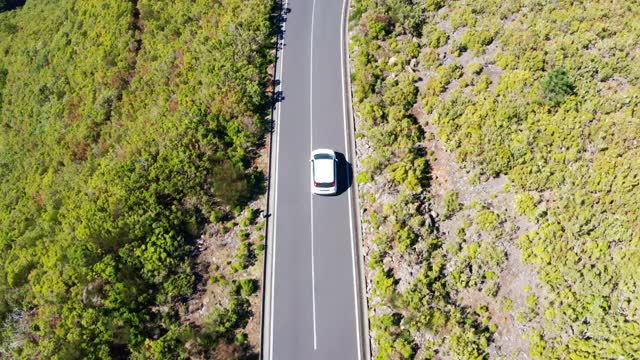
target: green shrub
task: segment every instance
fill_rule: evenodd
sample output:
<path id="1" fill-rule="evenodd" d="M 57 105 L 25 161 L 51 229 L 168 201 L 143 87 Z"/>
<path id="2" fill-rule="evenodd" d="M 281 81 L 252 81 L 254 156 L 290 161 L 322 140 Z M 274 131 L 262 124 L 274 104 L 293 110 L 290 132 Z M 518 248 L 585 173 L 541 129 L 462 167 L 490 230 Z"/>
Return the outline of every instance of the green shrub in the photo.
<path id="1" fill-rule="evenodd" d="M 396 240 L 399 253 L 400 252 L 404 252 L 408 249 L 414 245 L 418 238 L 418 235 L 409 228 L 405 227 L 398 232 Z"/>
<path id="2" fill-rule="evenodd" d="M 245 216 L 239 221 L 239 225 L 242 227 L 248 227 L 253 224 L 257 215 L 257 211 L 255 209 L 248 207 L 250 208 L 247 208 Z"/>
<path id="3" fill-rule="evenodd" d="M 209 283 L 214 284 L 220 283 L 223 279 L 222 275 L 218 274 L 216 274 L 209 277 Z"/>
<path id="4" fill-rule="evenodd" d="M 483 66 L 482 64 L 477 62 L 473 62 L 468 65 L 468 70 L 470 74 L 479 75 L 482 71 L 483 70 Z"/>
<path id="5" fill-rule="evenodd" d="M 468 30 L 462 35 L 461 42 L 462 48 L 471 50 L 475 52 L 479 52 L 485 47 L 493 42 L 494 36 L 491 32 L 485 31 Z"/>
<path id="6" fill-rule="evenodd" d="M 443 79 L 438 76 L 433 76 L 427 80 L 424 90 L 424 94 L 427 95 L 427 99 L 434 98 L 435 101 L 438 101 L 436 97 L 442 93 L 446 88 L 448 84 L 447 82 L 443 81 Z M 427 108 L 427 106 L 424 107 Z"/>
<path id="7" fill-rule="evenodd" d="M 494 230 L 498 227 L 499 223 L 499 219 L 497 215 L 493 211 L 489 210 L 481 210 L 476 216 L 475 222 L 481 230 L 486 231 L 490 231 Z"/>
<path id="8" fill-rule="evenodd" d="M 465 247 L 468 257 L 473 260 L 474 259 L 477 257 L 479 248 L 480 248 L 480 244 L 476 242 L 474 242 L 469 244 Z"/>
<path id="9" fill-rule="evenodd" d="M 258 289 L 258 284 L 257 280 L 253 279 L 239 279 L 238 282 L 240 289 L 239 291 L 242 296 L 247 297 L 248 297 L 254 294 Z"/>
<path id="10" fill-rule="evenodd" d="M 462 67 L 457 63 L 453 63 L 445 66 L 440 66 L 436 71 L 436 75 L 428 79 L 425 86 L 424 90 L 424 94 L 428 96 L 436 96 L 442 93 L 450 83 L 452 80 L 459 79 L 463 74 Z"/>
<path id="11" fill-rule="evenodd" d="M 451 80 L 455 80 L 460 78 L 464 75 L 463 71 L 463 67 L 458 63 L 453 62 L 453 63 L 440 67 L 437 71 L 438 75 L 439 75 L 446 79 Z"/>
<path id="12" fill-rule="evenodd" d="M 412 345 L 408 341 L 408 340 L 404 338 L 397 339 L 394 345 L 395 349 L 401 354 L 404 359 L 410 359 L 414 357 L 415 355 L 415 351 Z"/>
<path id="13" fill-rule="evenodd" d="M 459 240 L 455 241 L 452 241 L 448 242 L 445 246 L 445 250 L 451 255 L 449 256 L 454 256 L 458 255 L 461 249 L 461 243 L 463 243 Z"/>
<path id="14" fill-rule="evenodd" d="M 209 220 L 212 223 L 217 223 L 220 221 L 221 217 L 218 211 L 213 210 L 215 211 L 212 211 L 210 215 Z"/>
<path id="15" fill-rule="evenodd" d="M 401 322 L 392 322 L 372 333 L 380 358 L 402 358 L 401 350 L 414 343 L 447 358 L 486 358 L 487 346 L 495 327 L 486 314 L 466 310 L 453 300 L 463 286 L 495 296 L 506 254 L 497 244 L 484 240 L 474 242 L 475 228 L 444 244 L 438 233 L 421 229 L 414 246 L 397 246 L 395 235 L 406 226 L 418 231 L 410 219 L 429 208 L 428 167 L 418 173 L 412 148 L 424 140 L 414 124 L 431 126 L 446 148 L 470 175 L 470 182 L 477 183 L 505 174 L 518 192 L 546 194 L 544 205 L 516 198 L 518 211 L 533 213 L 538 230 L 522 237 L 518 243 L 524 263 L 532 265 L 543 288 L 536 310 L 513 314 L 529 329 L 530 356 L 540 358 L 633 358 L 634 325 L 618 309 L 622 303 L 634 308 L 632 280 L 637 272 L 637 254 L 631 251 L 637 228 L 636 163 L 635 136 L 640 130 L 635 121 L 640 74 L 633 45 L 639 30 L 627 24 L 637 24 L 638 7 L 627 2 L 577 6 L 571 2 L 525 4 L 513 1 L 449 2 L 435 13 L 426 2 L 355 0 L 352 44 L 354 105 L 364 121 L 358 131 L 371 143 L 373 152 L 363 164 L 367 172 L 384 183 L 388 174 L 393 180 L 384 191 L 394 200 L 408 193 L 410 198 L 372 217 L 375 226 L 375 262 L 377 270 L 391 258 L 408 262 L 400 265 L 420 269 L 407 288 L 384 299 L 373 293 L 371 305 L 395 313 L 402 313 Z M 420 65 L 426 72 L 420 100 L 427 117 L 404 123 L 413 104 L 413 93 L 399 88 L 399 79 L 410 57 L 400 53 L 412 44 L 422 27 Z M 496 51 L 485 67 L 471 65 L 459 76 L 440 64 L 437 52 L 429 46 L 442 46 L 447 35 L 451 53 L 459 55 L 467 49 L 480 53 L 490 44 Z M 475 221 L 483 236 L 503 241 L 500 215 L 480 207 Z M 388 25 L 381 36 L 371 39 L 361 18 L 384 16 L 381 21 Z M 457 253 L 466 240 L 480 244 L 473 246 Z M 434 337 L 432 342 L 424 342 L 424 333 Z M 366 194 L 367 201 L 375 203 L 374 194 Z M 430 30 L 435 23 L 445 34 Z M 430 158 L 421 147 L 419 157 Z M 387 64 L 390 57 L 396 56 L 395 64 Z M 457 78 L 459 86 L 449 86 Z M 558 69 L 566 65 L 565 75 Z M 463 255 L 473 253 L 472 260 Z"/>
<path id="16" fill-rule="evenodd" d="M 239 226 L 244 227 L 249 227 L 251 224 L 251 220 L 247 217 L 243 217 L 239 222 Z"/>
<path id="17" fill-rule="evenodd" d="M 516 212 L 521 215 L 527 216 L 528 218 L 533 219 L 535 215 L 536 205 L 534 197 L 528 193 L 524 193 L 516 195 L 514 204 Z"/>
<path id="18" fill-rule="evenodd" d="M 475 16 L 471 10 L 467 8 L 462 7 L 454 9 L 451 13 L 450 19 L 450 23 L 454 31 L 462 27 L 472 27 L 476 24 L 476 20 Z"/>
<path id="19" fill-rule="evenodd" d="M 243 242 L 248 239 L 249 239 L 250 235 L 250 234 L 247 230 L 243 229 L 239 229 L 237 233 L 237 237 L 239 240 L 239 241 Z M 241 224 L 238 225 L 242 226 Z"/>
<path id="20" fill-rule="evenodd" d="M 366 33 L 371 40 L 380 40 L 384 39 L 387 34 L 391 31 L 391 19 L 387 16 L 380 13 L 368 13 L 364 15 L 361 21 L 362 26 L 366 27 L 367 29 Z"/>
<path id="21" fill-rule="evenodd" d="M 235 263 L 233 268 L 237 271 L 246 269 L 250 267 L 254 263 L 255 259 L 255 255 L 251 247 L 251 243 L 247 241 L 241 241 L 235 253 Z"/>
<path id="22" fill-rule="evenodd" d="M 234 339 L 234 341 L 236 344 L 243 345 L 247 343 L 248 339 L 248 335 L 244 332 L 239 332 Z"/>
<path id="23" fill-rule="evenodd" d="M 458 82 L 458 89 L 463 89 L 467 87 L 473 82 L 473 78 L 469 76 L 463 76 Z"/>
<path id="24" fill-rule="evenodd" d="M 449 53 L 456 57 L 459 57 L 468 50 L 467 44 L 466 44 L 461 40 L 454 40 L 449 48 Z"/>
<path id="25" fill-rule="evenodd" d="M 497 66 L 501 67 L 503 69 L 508 70 L 512 70 L 516 69 L 518 65 L 518 61 L 516 56 L 512 54 L 498 51 L 494 55 L 494 60 Z"/>
<path id="26" fill-rule="evenodd" d="M 444 6 L 446 1 L 442 0 L 426 0 L 424 1 L 423 1 L 425 8 L 428 11 L 434 11 L 438 10 Z"/>
<path id="27" fill-rule="evenodd" d="M 439 56 L 437 51 L 433 49 L 428 49 L 423 50 L 420 55 L 419 60 L 425 70 L 431 70 L 440 66 Z"/>
<path id="28" fill-rule="evenodd" d="M 490 297 L 494 298 L 496 297 L 500 287 L 498 282 L 496 281 L 488 281 L 483 287 L 482 289 L 483 293 Z"/>
<path id="29" fill-rule="evenodd" d="M 474 94 L 478 95 L 484 92 L 488 89 L 491 84 L 491 80 L 489 76 L 485 74 L 481 74 L 479 78 L 473 91 Z"/>
<path id="30" fill-rule="evenodd" d="M 446 45 L 449 38 L 446 32 L 445 32 L 438 27 L 434 25 L 426 25 L 423 30 L 423 37 L 425 40 L 427 46 L 432 49 L 436 49 Z"/>
<path id="31" fill-rule="evenodd" d="M 557 106 L 563 103 L 565 99 L 575 93 L 575 86 L 566 69 L 562 67 L 558 67 L 549 72 L 545 78 L 541 81 L 541 85 L 543 100 L 552 105 Z"/>
<path id="32" fill-rule="evenodd" d="M 447 340 L 447 348 L 454 358 L 465 359 L 483 359 L 487 357 L 486 350 L 488 343 L 490 333 L 485 331 L 479 330 L 467 326 L 463 327 L 457 327 L 452 331 Z"/>
<path id="33" fill-rule="evenodd" d="M 381 298 L 386 299 L 390 298 L 395 292 L 395 280 L 389 271 L 385 271 L 381 269 L 375 274 L 373 281 L 373 294 Z"/>
<path id="34" fill-rule="evenodd" d="M 462 209 L 462 205 L 459 201 L 459 196 L 457 192 L 449 190 L 447 190 L 444 195 L 443 202 L 444 200 L 444 216 L 449 217 Z"/>
<path id="35" fill-rule="evenodd" d="M 377 251 L 373 251 L 369 254 L 369 258 L 368 267 L 372 270 L 382 269 L 383 263 L 383 257 L 381 253 Z"/>

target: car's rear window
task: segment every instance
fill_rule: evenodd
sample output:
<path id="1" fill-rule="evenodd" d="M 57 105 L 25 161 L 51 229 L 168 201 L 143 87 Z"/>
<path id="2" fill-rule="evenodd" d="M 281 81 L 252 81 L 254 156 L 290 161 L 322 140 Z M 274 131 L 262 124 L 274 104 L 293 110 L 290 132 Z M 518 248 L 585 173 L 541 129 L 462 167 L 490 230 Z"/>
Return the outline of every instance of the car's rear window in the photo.
<path id="1" fill-rule="evenodd" d="M 320 154 L 314 154 L 314 159 L 319 160 L 324 159 L 328 159 L 330 160 L 334 158 L 329 154 L 318 153 Z"/>

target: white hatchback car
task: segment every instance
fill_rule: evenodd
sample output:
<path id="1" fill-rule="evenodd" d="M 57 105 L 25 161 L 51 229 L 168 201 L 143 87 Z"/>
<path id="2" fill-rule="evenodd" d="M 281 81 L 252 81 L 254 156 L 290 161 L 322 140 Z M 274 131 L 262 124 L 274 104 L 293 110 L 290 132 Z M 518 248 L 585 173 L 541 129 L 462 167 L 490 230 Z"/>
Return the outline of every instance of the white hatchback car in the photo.
<path id="1" fill-rule="evenodd" d="M 335 152 L 329 149 L 317 149 L 312 152 L 310 161 L 311 163 L 311 190 L 313 194 L 329 195 L 337 194 L 337 158 Z"/>

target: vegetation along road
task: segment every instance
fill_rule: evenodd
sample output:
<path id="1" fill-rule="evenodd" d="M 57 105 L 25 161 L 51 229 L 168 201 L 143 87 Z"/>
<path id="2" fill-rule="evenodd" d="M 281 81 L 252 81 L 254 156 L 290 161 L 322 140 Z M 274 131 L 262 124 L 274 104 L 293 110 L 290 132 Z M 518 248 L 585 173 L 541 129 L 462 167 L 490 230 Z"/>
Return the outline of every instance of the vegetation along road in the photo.
<path id="1" fill-rule="evenodd" d="M 255 168 L 270 109 L 268 67 L 272 60 L 272 0 L 178 1 L 120 1 L 21 1 L 0 2 L 0 248 L 0 358 L 5 359 L 226 359 L 255 357 L 259 336 L 260 239 L 254 201 L 265 179 Z"/>
<path id="2" fill-rule="evenodd" d="M 537 359 L 639 359 L 640 353 L 640 2 L 636 0 L 71 0 L 0 0 L 0 359 L 213 359 L 264 360 Z M 334 163 L 338 170 L 336 196 L 311 195 L 311 168 L 319 169 L 318 191 L 333 192 Z M 311 150 L 323 148 L 328 156 L 310 166 Z"/>

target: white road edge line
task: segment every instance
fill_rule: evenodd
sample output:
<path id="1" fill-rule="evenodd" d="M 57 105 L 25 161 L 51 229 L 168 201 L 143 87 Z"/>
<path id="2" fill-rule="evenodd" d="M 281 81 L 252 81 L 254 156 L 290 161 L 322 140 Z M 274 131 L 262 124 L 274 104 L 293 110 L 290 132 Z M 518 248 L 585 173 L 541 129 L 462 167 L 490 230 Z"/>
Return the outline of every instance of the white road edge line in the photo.
<path id="1" fill-rule="evenodd" d="M 356 272 L 357 270 L 355 254 L 353 220 L 353 216 L 352 212 L 353 208 L 351 195 L 351 191 L 348 190 L 349 216 L 350 221 L 349 221 L 351 241 L 351 247 L 353 271 L 352 273 L 353 277 L 354 302 L 356 317 L 356 322 L 358 353 L 358 359 L 362 359 L 362 350 L 360 328 L 360 315 L 358 301 L 358 289 Z M 345 92 L 345 73 L 344 51 L 346 51 L 344 44 L 344 39 L 347 35 L 346 27 L 344 18 L 346 11 L 348 0 L 343 0 L 343 10 L 341 16 L 340 46 L 342 85 L 341 84 L 343 99 L 343 109 L 345 148 L 347 162 L 350 162 L 349 151 L 350 147 L 348 141 L 348 123 L 346 105 L 347 107 L 347 95 Z M 348 186 L 353 182 L 349 182 L 349 174 L 347 174 Z M 347 172 L 349 170 L 347 164 Z"/>
<path id="2" fill-rule="evenodd" d="M 313 220 L 314 216 L 313 209 L 313 193 L 310 192 L 311 234 L 311 263 L 312 285 L 312 301 L 313 323 L 313 334 L 314 350 L 317 350 L 317 334 L 316 311 L 315 280 L 315 269 L 314 246 L 314 225 Z M 314 29 L 315 7 L 316 1 L 313 0 L 312 7 L 310 50 L 310 129 L 310 154 L 313 150 L 313 49 Z"/>
<path id="3" fill-rule="evenodd" d="M 313 248 L 314 246 L 313 225 L 314 227 L 313 218 L 313 194 L 311 194 L 311 259 L 312 265 L 311 263 L 312 283 L 312 301 L 313 323 L 313 332 L 314 350 L 317 350 L 317 338 L 316 313 L 315 292 L 315 283 L 314 256 L 314 252 Z"/>
<path id="4" fill-rule="evenodd" d="M 276 132 L 276 146 L 274 170 L 275 171 L 274 182 L 274 200 L 273 223 L 273 247 L 271 273 L 271 298 L 270 315 L 269 354 L 270 360 L 273 360 L 273 355 L 274 351 L 273 347 L 274 329 L 274 314 L 275 282 L 276 278 L 275 273 L 277 241 L 277 212 L 278 203 L 277 199 L 278 189 L 278 175 L 279 153 L 282 103 L 278 101 L 277 118 L 277 123 L 273 124 L 277 127 Z M 279 77 L 278 91 L 282 91 L 283 83 L 283 67 L 285 51 L 284 40 L 284 36 L 286 28 L 286 10 L 288 7 L 288 0 L 285 0 L 283 7 L 282 12 L 285 17 L 281 30 L 283 34 L 278 45 L 282 47 L 280 51 L 280 61 L 278 73 Z"/>

